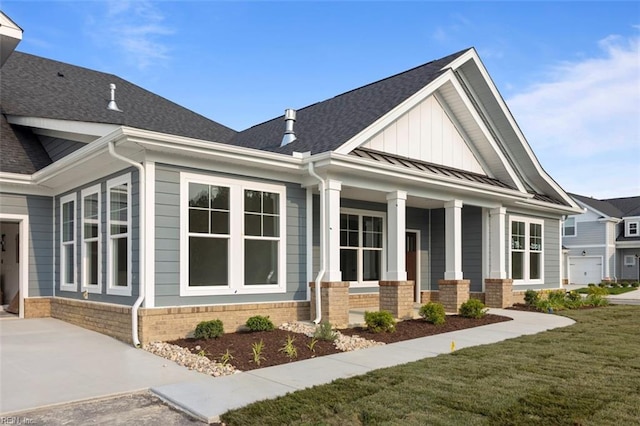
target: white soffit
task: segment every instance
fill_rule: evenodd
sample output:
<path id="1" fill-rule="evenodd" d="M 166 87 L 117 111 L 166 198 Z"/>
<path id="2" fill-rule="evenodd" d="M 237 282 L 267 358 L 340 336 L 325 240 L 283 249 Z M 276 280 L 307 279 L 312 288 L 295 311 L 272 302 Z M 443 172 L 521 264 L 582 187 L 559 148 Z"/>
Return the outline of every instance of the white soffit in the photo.
<path id="1" fill-rule="evenodd" d="M 46 118 L 18 116 L 7 116 L 7 119 L 10 124 L 18 125 L 31 128 L 34 133 L 47 136 L 80 142 L 87 143 L 91 142 L 110 133 L 119 127 L 119 125 L 54 119 Z"/>

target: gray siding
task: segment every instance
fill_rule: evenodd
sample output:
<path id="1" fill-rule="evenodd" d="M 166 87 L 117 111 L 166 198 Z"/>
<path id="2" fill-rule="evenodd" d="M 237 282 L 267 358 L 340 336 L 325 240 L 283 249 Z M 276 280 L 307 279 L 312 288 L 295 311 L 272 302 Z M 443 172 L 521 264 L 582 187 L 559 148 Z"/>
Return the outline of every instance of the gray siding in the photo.
<path id="1" fill-rule="evenodd" d="M 286 184 L 286 220 L 287 224 L 286 245 L 287 280 L 285 293 L 203 296 L 180 297 L 180 170 L 169 166 L 157 165 L 156 169 L 155 214 L 156 225 L 155 272 L 155 306 L 171 306 L 279 301 L 307 300 L 306 267 L 306 190 L 295 184 Z M 245 181 L 247 177 L 239 177 Z"/>
<path id="2" fill-rule="evenodd" d="M 483 291 L 483 273 L 482 269 L 483 255 L 483 223 L 482 208 L 471 206 L 463 206 L 462 211 L 462 266 L 464 279 L 470 280 L 470 291 L 475 292 L 479 292 Z"/>
<path id="3" fill-rule="evenodd" d="M 443 279 L 445 271 L 445 209 L 435 209 L 431 211 L 430 221 L 431 243 L 431 290 L 438 290 L 438 280 Z"/>
<path id="4" fill-rule="evenodd" d="M 635 258 L 640 251 L 635 248 L 628 248 L 624 249 L 619 249 L 616 254 L 617 272 L 618 276 L 616 278 L 619 280 L 623 280 L 640 281 L 640 277 L 639 273 L 640 263 L 638 258 Z M 624 256 L 634 256 L 635 260 L 633 265 L 624 265 Z"/>
<path id="5" fill-rule="evenodd" d="M 25 215 L 29 216 L 29 276 L 28 281 L 29 297 L 49 296 L 53 295 L 53 266 L 52 262 L 53 250 L 52 231 L 53 227 L 52 216 L 53 200 L 49 197 L 0 193 L 0 213 Z"/>
<path id="6" fill-rule="evenodd" d="M 573 237 L 563 237 L 563 245 L 570 247 L 574 245 L 600 245 L 605 244 L 605 224 L 601 222 L 590 222 L 576 222 L 577 235 Z M 612 231 L 611 234 L 616 233 Z"/>
<path id="7" fill-rule="evenodd" d="M 136 169 L 132 168 L 126 171 L 116 173 L 98 181 L 92 182 L 60 195 L 55 198 L 55 255 L 55 268 L 56 296 L 80 300 L 84 300 L 81 282 L 82 267 L 81 214 L 81 191 L 86 188 L 100 183 L 101 211 L 101 275 L 102 289 L 100 294 L 90 292 L 87 299 L 93 301 L 126 305 L 133 305 L 139 294 L 139 174 Z M 125 174 L 131 172 L 131 211 L 132 221 L 130 225 L 132 276 L 132 296 L 107 295 L 107 255 L 108 251 L 107 230 L 107 219 L 108 211 L 106 186 L 108 180 Z M 60 198 L 72 193 L 76 193 L 76 219 L 75 223 L 76 235 L 76 273 L 77 291 L 62 291 L 60 286 Z"/>
<path id="8" fill-rule="evenodd" d="M 560 272 L 561 266 L 560 237 L 560 228 L 561 224 L 560 220 L 546 219 L 544 221 L 543 237 L 544 251 L 544 283 L 546 288 L 558 288 L 561 284 L 561 276 Z"/>
<path id="9" fill-rule="evenodd" d="M 47 136 L 38 136 L 47 153 L 53 162 L 55 162 L 64 157 L 87 145 L 87 144 L 79 142 Z"/>
<path id="10" fill-rule="evenodd" d="M 430 260 L 430 248 L 429 221 L 430 215 L 428 210 L 413 208 L 407 208 L 406 213 L 406 225 L 407 229 L 420 230 L 420 239 L 419 243 L 420 249 L 420 286 L 421 290 L 426 290 L 430 289 L 431 283 L 430 268 L 429 264 Z"/>

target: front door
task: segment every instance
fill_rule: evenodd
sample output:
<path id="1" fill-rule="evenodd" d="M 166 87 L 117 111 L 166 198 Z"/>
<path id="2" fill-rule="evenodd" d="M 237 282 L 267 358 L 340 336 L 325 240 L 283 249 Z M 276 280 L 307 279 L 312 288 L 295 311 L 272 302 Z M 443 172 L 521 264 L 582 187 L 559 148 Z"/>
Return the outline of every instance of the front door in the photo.
<path id="1" fill-rule="evenodd" d="M 419 300 L 416 300 L 417 296 L 416 286 L 417 284 L 417 232 L 406 231 L 406 264 L 407 280 L 410 280 L 414 282 L 413 295 L 414 293 L 414 301 L 419 303 Z"/>

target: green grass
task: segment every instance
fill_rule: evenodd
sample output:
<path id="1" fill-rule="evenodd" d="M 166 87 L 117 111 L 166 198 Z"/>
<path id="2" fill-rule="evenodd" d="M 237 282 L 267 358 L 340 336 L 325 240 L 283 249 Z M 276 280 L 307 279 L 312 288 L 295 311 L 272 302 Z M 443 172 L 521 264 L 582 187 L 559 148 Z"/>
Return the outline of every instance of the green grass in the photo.
<path id="1" fill-rule="evenodd" d="M 609 295 L 616 295 L 638 290 L 638 288 L 630 287 L 620 287 L 616 288 L 612 287 L 607 287 L 606 290 L 607 290 Z M 580 288 L 576 290 L 575 291 L 581 294 L 588 294 L 588 287 L 583 287 L 585 288 Z"/>
<path id="2" fill-rule="evenodd" d="M 492 344 L 470 348 L 396 367 L 374 371 L 368 374 L 297 392 L 272 400 L 259 402 L 224 414 L 220 420 L 229 425 L 343 425 L 347 424 L 438 425 L 608 425 L 638 424 L 640 417 L 640 306 L 610 306 L 604 308 L 566 311 L 562 314 L 577 320 L 572 326 Z"/>

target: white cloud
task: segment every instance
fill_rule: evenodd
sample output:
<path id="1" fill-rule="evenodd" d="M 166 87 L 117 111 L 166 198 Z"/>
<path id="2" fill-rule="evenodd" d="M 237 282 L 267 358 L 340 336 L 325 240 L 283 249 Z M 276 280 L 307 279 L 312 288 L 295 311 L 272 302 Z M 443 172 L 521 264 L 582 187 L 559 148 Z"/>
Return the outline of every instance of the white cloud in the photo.
<path id="1" fill-rule="evenodd" d="M 547 80 L 530 87 L 508 99 L 507 103 L 544 168 L 568 191 L 602 198 L 640 194 L 640 37 L 610 36 L 598 42 L 603 54 L 599 57 L 564 62 L 548 69 Z"/>

